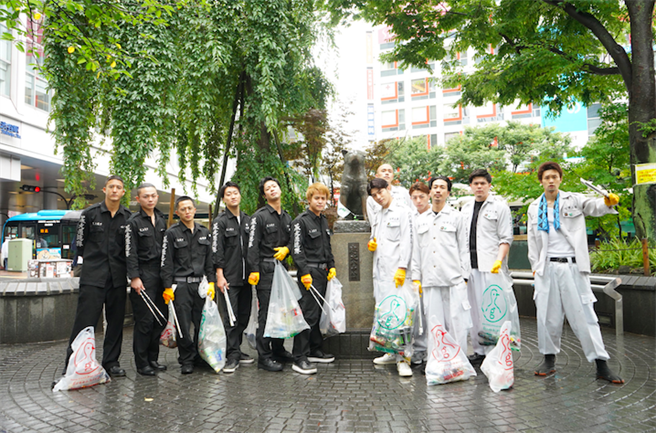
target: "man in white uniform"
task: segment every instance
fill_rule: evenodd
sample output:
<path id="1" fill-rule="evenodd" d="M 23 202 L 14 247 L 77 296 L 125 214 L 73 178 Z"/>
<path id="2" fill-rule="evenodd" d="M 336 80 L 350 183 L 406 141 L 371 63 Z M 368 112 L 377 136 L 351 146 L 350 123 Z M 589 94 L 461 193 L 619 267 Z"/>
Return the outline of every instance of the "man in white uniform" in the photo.
<path id="1" fill-rule="evenodd" d="M 528 255 L 535 277 L 535 289 L 534 298 L 537 310 L 538 348 L 545 357 L 543 362 L 535 371 L 536 375 L 545 376 L 555 372 L 555 356 L 559 353 L 564 316 L 579 340 L 588 362 L 596 361 L 597 377 L 620 384 L 625 382 L 610 370 L 607 364 L 609 356 L 604 347 L 600 329 L 593 305 L 596 300 L 589 283 L 590 263 L 587 245 L 585 217 L 617 213 L 613 207 L 619 202 L 619 197 L 612 193 L 606 198 L 588 198 L 581 194 L 559 191 L 563 171 L 559 164 L 554 162 L 545 162 L 538 168 L 538 178 L 545 192 L 528 207 Z"/>
<path id="2" fill-rule="evenodd" d="M 399 205 L 397 200 L 391 195 L 391 187 L 385 179 L 375 178 L 369 183 L 368 190 L 369 194 L 381 208 L 372 224 L 373 239 L 368 242 L 368 249 L 374 253 L 373 260 L 373 274 L 374 294 L 376 306 L 383 300 L 389 287 L 394 284 L 397 288 L 405 283 L 410 276 L 405 274 L 410 265 L 412 249 L 412 220 L 411 211 L 407 206 Z M 386 354 L 375 359 L 374 363 L 378 365 L 396 363 L 399 375 L 404 377 L 412 376 L 412 371 L 407 361 L 400 355 Z"/>
<path id="3" fill-rule="evenodd" d="M 470 334 L 474 353 L 470 358 L 471 364 L 480 364 L 487 354 L 495 346 L 484 346 L 479 343 L 479 332 L 481 332 L 481 319 L 482 297 L 484 291 L 489 285 L 489 274 L 502 272 L 510 279 L 507 264 L 507 257 L 513 238 L 511 213 L 508 205 L 500 198 L 490 194 L 491 184 L 491 175 L 484 169 L 478 169 L 471 173 L 469 177 L 470 187 L 475 197 L 475 201 L 464 205 L 461 212 L 463 216 L 467 235 L 466 240 L 469 253 L 465 268 L 465 277 L 468 281 L 468 287 L 469 301 L 471 305 L 472 326 Z"/>
<path id="4" fill-rule="evenodd" d="M 377 168 L 376 177 L 386 180 L 389 185 L 391 185 L 391 194 L 396 200 L 398 205 L 403 204 L 412 210 L 413 207 L 408 190 L 401 186 L 392 185 L 394 174 L 392 166 L 389 164 L 383 164 Z M 371 196 L 369 196 L 366 203 L 367 218 L 372 225 L 376 214 L 380 211 L 381 207 Z"/>
<path id="5" fill-rule="evenodd" d="M 432 209 L 418 217 L 415 223 L 415 238 L 413 243 L 412 266 L 412 282 L 424 291 L 423 301 L 429 329 L 442 324 L 459 345 L 466 350 L 467 346 L 467 333 L 472 324 L 463 267 L 469 253 L 466 247 L 466 232 L 461 214 L 446 204 L 451 188 L 451 181 L 445 176 L 432 177 L 430 184 Z M 429 347 L 429 353 L 434 349 Z"/>
<path id="6" fill-rule="evenodd" d="M 428 331 L 426 317 L 424 309 L 422 305 L 417 314 L 413 330 L 414 343 L 413 344 L 413 352 L 411 361 L 413 365 L 417 365 L 421 364 L 426 360 L 427 354 L 427 337 Z M 414 208 L 412 213 L 413 219 L 413 224 L 416 224 L 418 217 L 431 209 L 430 196 L 430 190 L 428 186 L 422 182 L 418 181 L 412 185 L 409 191 Z M 422 290 L 419 290 L 420 303 L 424 302 Z"/>

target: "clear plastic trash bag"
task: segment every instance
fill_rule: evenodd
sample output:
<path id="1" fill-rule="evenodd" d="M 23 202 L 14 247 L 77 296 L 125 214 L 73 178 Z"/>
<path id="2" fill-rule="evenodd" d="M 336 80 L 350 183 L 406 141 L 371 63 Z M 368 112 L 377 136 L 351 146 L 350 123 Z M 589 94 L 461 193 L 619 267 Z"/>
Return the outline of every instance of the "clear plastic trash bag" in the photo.
<path id="1" fill-rule="evenodd" d="M 252 286 L 252 301 L 250 315 L 248 324 L 244 332 L 247 341 L 250 347 L 255 350 L 256 348 L 256 334 L 258 327 L 258 301 L 255 286 Z"/>
<path id="2" fill-rule="evenodd" d="M 428 385 L 434 385 L 466 380 L 477 375 L 467 357 L 466 353 L 456 342 L 446 330 L 442 324 L 436 324 L 430 330 L 428 346 L 428 361 L 426 367 L 426 379 Z M 431 325 L 437 322 L 434 315 L 430 321 Z"/>
<path id="3" fill-rule="evenodd" d="M 83 329 L 77 336 L 71 345 L 73 352 L 69 360 L 65 376 L 60 379 L 53 388 L 53 391 L 72 390 L 89 387 L 111 381 L 110 377 L 103 367 L 97 361 L 96 356 L 94 327 L 90 326 Z"/>
<path id="4" fill-rule="evenodd" d="M 325 298 L 325 302 L 323 306 L 323 311 L 320 320 L 319 325 L 321 333 L 326 337 L 332 336 L 345 332 L 346 328 L 345 308 L 342 301 L 342 285 L 335 276 L 327 284 Z"/>
<path id="5" fill-rule="evenodd" d="M 166 326 L 162 332 L 160 336 L 160 344 L 166 347 L 171 348 L 177 348 L 177 333 L 176 328 L 174 323 L 174 319 L 173 304 L 169 302 L 168 307 L 169 310 L 168 315 L 168 321 Z"/>
<path id="6" fill-rule="evenodd" d="M 519 351 L 521 348 L 521 339 L 517 301 L 514 295 L 512 285 L 512 281 L 502 273 L 485 275 L 489 282 L 488 286 L 484 291 L 482 296 L 481 311 L 480 315 L 481 319 L 481 330 L 478 335 L 480 344 L 489 346 L 496 345 L 502 326 L 505 321 L 511 321 L 510 341 L 511 349 Z"/>
<path id="7" fill-rule="evenodd" d="M 481 365 L 481 371 L 487 376 L 490 387 L 495 393 L 512 387 L 514 383 L 514 366 L 511 347 L 511 329 L 512 325 L 510 321 L 505 321 L 502 326 L 500 336 L 496 345 L 486 357 Z"/>
<path id="8" fill-rule="evenodd" d="M 216 302 L 207 297 L 203 308 L 198 340 L 198 348 L 201 358 L 207 362 L 218 374 L 224 366 L 226 361 L 225 357 L 227 341 L 223 323 Z"/>
<path id="9" fill-rule="evenodd" d="M 297 285 L 289 275 L 284 267 L 276 260 L 272 284 L 266 325 L 264 331 L 264 337 L 285 339 L 293 337 L 303 331 L 310 328 L 304 319 L 303 314 L 297 300 L 296 292 L 301 293 Z"/>
<path id="10" fill-rule="evenodd" d="M 382 284 L 378 286 L 381 301 L 375 306 L 374 318 L 368 350 L 399 354 L 405 357 L 410 357 L 412 353 L 414 320 L 419 301 L 418 293 L 414 290 L 411 281 L 407 279 L 403 286 L 396 288 L 394 283 Z"/>

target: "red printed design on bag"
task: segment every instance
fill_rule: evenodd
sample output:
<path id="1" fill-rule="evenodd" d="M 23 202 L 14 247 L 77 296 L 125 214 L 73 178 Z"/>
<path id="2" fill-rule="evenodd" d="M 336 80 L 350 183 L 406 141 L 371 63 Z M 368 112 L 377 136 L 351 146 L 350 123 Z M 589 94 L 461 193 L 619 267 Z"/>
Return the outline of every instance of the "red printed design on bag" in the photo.
<path id="1" fill-rule="evenodd" d="M 446 331 L 444 330 L 442 325 L 437 325 L 430 331 L 434 341 L 434 348 L 431 355 L 439 362 L 450 362 L 456 358 L 461 349 L 450 337 Z"/>
<path id="2" fill-rule="evenodd" d="M 500 338 L 502 345 L 503 349 L 501 354 L 499 358 L 499 363 L 503 366 L 505 370 L 513 370 L 513 363 L 512 354 L 510 346 L 510 338 L 507 332 L 504 332 Z"/>
<path id="3" fill-rule="evenodd" d="M 86 340 L 80 348 L 80 350 L 76 352 L 74 362 L 75 368 L 75 372 L 80 375 L 86 375 L 94 373 L 100 367 L 95 358 L 95 341 Z"/>

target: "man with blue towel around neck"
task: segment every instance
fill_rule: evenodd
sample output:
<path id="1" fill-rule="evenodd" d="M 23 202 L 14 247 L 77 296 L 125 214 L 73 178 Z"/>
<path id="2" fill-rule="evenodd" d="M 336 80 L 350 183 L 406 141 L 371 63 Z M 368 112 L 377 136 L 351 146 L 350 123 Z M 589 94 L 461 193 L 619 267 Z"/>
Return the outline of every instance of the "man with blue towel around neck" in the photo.
<path id="1" fill-rule="evenodd" d="M 563 171 L 559 164 L 554 162 L 545 162 L 538 168 L 538 178 L 545 192 L 528 207 L 528 255 L 535 277 L 535 291 L 534 298 L 537 310 L 538 348 L 545 357 L 541 365 L 536 368 L 535 375 L 546 376 L 555 372 L 555 357 L 560 351 L 563 320 L 565 316 L 576 335 L 589 362 L 596 361 L 597 377 L 618 384 L 625 382 L 606 365 L 609 356 L 604 347 L 598 320 L 592 304 L 596 301 L 589 282 L 590 262 L 587 245 L 585 217 L 618 213 L 613 207 L 619 203 L 619 197 L 612 193 L 603 198 L 591 198 L 579 193 L 558 191 L 562 180 Z"/>

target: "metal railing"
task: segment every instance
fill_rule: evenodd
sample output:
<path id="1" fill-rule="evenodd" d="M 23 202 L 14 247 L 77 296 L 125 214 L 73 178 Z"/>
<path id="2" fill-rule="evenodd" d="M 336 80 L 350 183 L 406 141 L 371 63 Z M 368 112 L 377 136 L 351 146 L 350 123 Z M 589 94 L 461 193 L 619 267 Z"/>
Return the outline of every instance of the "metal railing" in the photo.
<path id="1" fill-rule="evenodd" d="M 615 328 L 617 337 L 622 337 L 624 332 L 623 325 L 623 302 L 622 295 L 615 289 L 620 286 L 622 281 L 620 277 L 613 277 L 590 275 L 591 289 L 596 292 L 603 292 L 614 300 L 615 306 Z M 534 286 L 534 277 L 532 272 L 512 271 L 511 276 L 515 285 Z"/>

